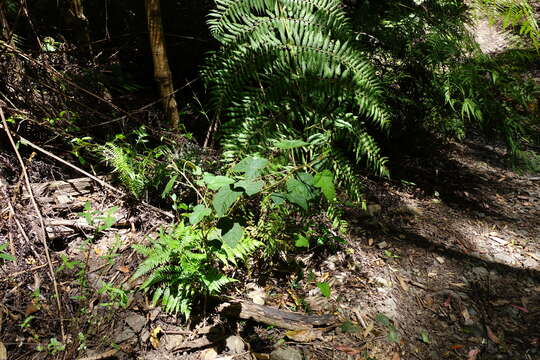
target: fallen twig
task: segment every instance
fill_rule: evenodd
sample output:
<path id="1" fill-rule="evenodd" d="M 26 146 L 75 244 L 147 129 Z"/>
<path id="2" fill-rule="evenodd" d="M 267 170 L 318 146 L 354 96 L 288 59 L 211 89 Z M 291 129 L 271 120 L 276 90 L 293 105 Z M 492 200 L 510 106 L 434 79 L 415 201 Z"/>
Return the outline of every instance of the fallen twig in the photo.
<path id="1" fill-rule="evenodd" d="M 62 306 L 56 278 L 48 248 L 46 228 L 44 222 L 41 212 L 34 197 L 26 168 L 23 160 L 14 141 L 10 131 L 1 106 L 0 107 L 0 115 L 1 121 L 9 141 L 21 166 L 23 176 L 31 202 L 36 212 L 40 223 L 40 235 L 43 245 L 47 261 L 54 290 L 60 323 L 62 341 L 66 341 L 65 335 L 63 314 L 62 311 Z"/>
<path id="2" fill-rule="evenodd" d="M 119 350 L 117 349 L 112 349 L 102 353 L 92 356 L 80 358 L 77 360 L 100 360 L 112 357 L 117 354 Z"/>

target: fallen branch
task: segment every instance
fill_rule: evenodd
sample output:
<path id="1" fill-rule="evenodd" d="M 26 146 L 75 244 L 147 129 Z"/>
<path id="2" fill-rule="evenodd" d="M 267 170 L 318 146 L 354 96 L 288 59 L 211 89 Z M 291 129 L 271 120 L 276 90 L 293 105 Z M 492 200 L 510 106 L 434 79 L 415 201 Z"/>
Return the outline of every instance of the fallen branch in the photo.
<path id="1" fill-rule="evenodd" d="M 126 193 L 119 189 L 112 186 L 98 177 L 93 175 L 78 167 L 64 160 L 48 151 L 33 143 L 19 135 L 17 135 L 23 144 L 27 145 L 54 159 L 86 176 L 95 181 L 104 187 L 112 191 L 121 196 L 126 196 Z M 166 216 L 172 219 L 175 218 L 173 214 L 167 212 L 153 206 L 143 201 L 141 203 L 146 207 Z"/>
<path id="2" fill-rule="evenodd" d="M 47 233 L 50 239 L 66 238 L 77 234 L 84 231 L 89 232 L 94 232 L 104 222 L 98 221 L 91 225 L 87 223 L 84 219 L 69 220 L 63 219 L 50 219 L 46 221 L 46 226 Z M 125 219 L 118 219 L 111 227 L 116 229 L 130 227 L 131 224 Z"/>
<path id="3" fill-rule="evenodd" d="M 268 306 L 260 305 L 240 300 L 220 304 L 218 311 L 227 316 L 232 316 L 247 320 L 253 320 L 264 324 L 278 327 L 289 330 L 303 330 L 310 329 L 314 327 L 328 326 L 336 323 L 335 317 L 331 315 L 310 315 L 276 309 Z"/>

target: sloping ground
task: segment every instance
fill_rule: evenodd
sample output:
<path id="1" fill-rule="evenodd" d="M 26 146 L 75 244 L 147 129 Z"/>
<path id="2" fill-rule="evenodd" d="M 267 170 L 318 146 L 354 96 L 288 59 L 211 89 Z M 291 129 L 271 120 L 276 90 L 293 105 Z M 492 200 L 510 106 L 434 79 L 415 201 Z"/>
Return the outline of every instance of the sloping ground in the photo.
<path id="1" fill-rule="evenodd" d="M 478 359 L 527 359 L 539 358 L 538 348 L 540 311 L 540 183 L 538 177 L 519 175 L 504 168 L 498 160 L 497 149 L 473 143 L 465 145 L 453 144 L 443 152 L 430 154 L 428 159 L 401 159 L 394 175 L 417 185 L 402 186 L 373 184 L 372 190 L 380 192 L 383 211 L 371 229 L 363 232 L 362 240 L 371 236 L 374 244 L 383 243 L 383 249 L 362 247 L 364 252 L 385 259 L 373 274 L 375 278 L 382 277 L 380 311 L 390 313 L 407 340 L 401 349 L 408 349 L 406 358 L 436 359 L 441 358 L 464 359 L 470 351 L 481 350 Z M 421 334 L 425 331 L 429 334 L 429 343 L 423 342 Z"/>
<path id="2" fill-rule="evenodd" d="M 37 233 L 36 218 L 22 192 L 14 198 L 17 188 L 3 186 L 0 225 L 0 235 L 15 248 L 16 261 L 1 264 L 0 342 L 6 347 L 9 359 L 136 359 L 453 359 L 540 359 L 540 182 L 538 177 L 518 174 L 505 168 L 501 161 L 501 150 L 478 142 L 462 145 L 449 143 L 423 157 L 395 159 L 393 175 L 394 181 L 366 180 L 374 202 L 370 207 L 373 217 L 358 209 L 347 209 L 352 234 L 347 242 L 338 246 L 321 246 L 312 253 L 287 258 L 288 263 L 276 263 L 274 272 L 263 271 L 267 266 L 254 262 L 251 272 L 235 275 L 243 280 L 228 294 L 245 299 L 263 298 L 267 306 L 277 309 L 302 311 L 309 308 L 313 313 L 334 314 L 337 320 L 332 326 L 288 333 L 280 328 L 217 314 L 211 302 L 197 311 L 188 325 L 151 307 L 143 294 L 129 292 L 136 285 L 128 281 L 139 260 L 130 245 L 145 241 L 167 218 L 146 208 L 132 206 L 84 182 L 84 189 L 71 192 L 69 201 L 50 186 L 41 191 L 45 221 L 53 228 L 53 261 L 63 305 L 61 314 L 55 307 L 51 282 Z M 113 206 L 119 207 L 112 214 L 118 221 L 111 227 L 99 232 L 81 223 L 81 212 L 92 213 L 94 218 L 103 218 Z M 52 338 L 60 340 L 59 315 L 63 317 L 68 341 L 59 345 Z M 10 155 L 2 154 L 3 170 L 16 174 Z M 324 281 L 330 283 L 330 297 L 324 297 L 316 283 Z M 84 210 L 85 201 L 92 203 L 92 210 Z M 16 211 L 10 214 L 9 203 Z"/>

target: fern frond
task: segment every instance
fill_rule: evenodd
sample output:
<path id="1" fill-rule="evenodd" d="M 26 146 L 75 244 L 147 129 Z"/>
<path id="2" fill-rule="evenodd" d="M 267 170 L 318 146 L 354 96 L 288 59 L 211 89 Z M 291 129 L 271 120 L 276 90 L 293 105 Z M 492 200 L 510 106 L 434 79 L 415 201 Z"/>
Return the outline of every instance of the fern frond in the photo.
<path id="1" fill-rule="evenodd" d="M 259 247 L 263 245 L 261 242 L 249 237 L 244 237 L 234 248 L 227 245 L 223 244 L 220 250 L 214 254 L 225 264 L 237 264 L 237 260 L 244 260 L 250 255 Z"/>
<path id="2" fill-rule="evenodd" d="M 224 115 L 227 120 L 223 127 L 221 143 L 224 150 L 224 157 L 231 160 L 250 153 L 265 153 L 273 140 L 281 138 L 304 138 L 320 132 L 342 132 L 339 128 L 340 116 L 335 114 L 353 113 L 351 126 L 347 128 L 348 136 L 330 136 L 329 142 L 348 142 L 347 146 L 357 160 L 365 158 L 368 165 L 380 174 L 386 174 L 385 160 L 363 121 L 371 121 L 377 129 L 385 131 L 390 127 L 390 116 L 382 100 L 382 87 L 371 64 L 349 39 L 354 38 L 351 26 L 339 0 L 218 0 L 208 22 L 213 36 L 221 42 L 222 48 L 211 55 L 203 71 L 204 76 L 212 91 L 212 106 L 220 118 Z M 316 159 L 327 147 L 314 147 L 311 160 Z"/>
<path id="3" fill-rule="evenodd" d="M 106 161 L 113 167 L 115 172 L 117 173 L 120 180 L 135 197 L 139 197 L 144 191 L 146 184 L 146 180 L 143 174 L 138 171 L 134 163 L 134 161 L 123 149 L 123 148 L 112 143 L 108 143 L 102 147 L 102 153 Z"/>

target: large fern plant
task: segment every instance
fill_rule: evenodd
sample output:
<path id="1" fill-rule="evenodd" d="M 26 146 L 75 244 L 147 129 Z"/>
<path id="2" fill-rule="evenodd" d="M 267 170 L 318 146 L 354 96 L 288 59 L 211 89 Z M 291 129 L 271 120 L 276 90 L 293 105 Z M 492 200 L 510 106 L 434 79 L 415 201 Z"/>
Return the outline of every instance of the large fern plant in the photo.
<path id="1" fill-rule="evenodd" d="M 212 94 L 212 103 L 218 123 L 222 123 L 220 134 L 225 157 L 231 159 L 240 157 L 248 153 L 266 153 L 274 142 L 286 139 L 301 139 L 313 145 L 308 149 L 299 149 L 303 156 L 312 159 L 321 158 L 320 166 L 333 167 L 339 181 L 350 186 L 356 182 L 356 171 L 362 161 L 381 175 L 387 174 L 384 158 L 371 132 L 389 129 L 389 116 L 381 100 L 382 90 L 374 70 L 354 44 L 354 35 L 340 0 L 216 0 L 217 8 L 211 12 L 209 22 L 211 33 L 221 44 L 220 49 L 211 55 L 203 72 Z"/>

